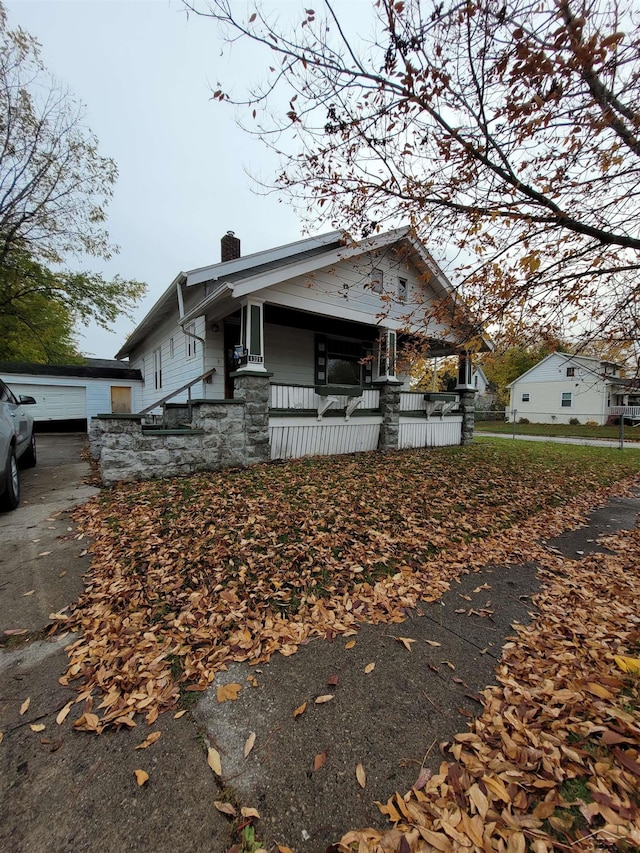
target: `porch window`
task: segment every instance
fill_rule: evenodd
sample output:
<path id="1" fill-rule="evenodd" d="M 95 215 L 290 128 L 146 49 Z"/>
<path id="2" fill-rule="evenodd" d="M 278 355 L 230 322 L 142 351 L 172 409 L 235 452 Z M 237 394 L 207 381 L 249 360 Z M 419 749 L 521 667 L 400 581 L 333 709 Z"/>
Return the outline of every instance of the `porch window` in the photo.
<path id="1" fill-rule="evenodd" d="M 572 403 L 572 396 L 571 392 L 563 392 L 562 394 L 561 407 L 571 407 Z"/>
<path id="2" fill-rule="evenodd" d="M 361 342 L 316 335 L 316 361 L 315 380 L 318 385 L 359 385 L 371 383 L 371 360 L 364 361 L 368 355 Z"/>

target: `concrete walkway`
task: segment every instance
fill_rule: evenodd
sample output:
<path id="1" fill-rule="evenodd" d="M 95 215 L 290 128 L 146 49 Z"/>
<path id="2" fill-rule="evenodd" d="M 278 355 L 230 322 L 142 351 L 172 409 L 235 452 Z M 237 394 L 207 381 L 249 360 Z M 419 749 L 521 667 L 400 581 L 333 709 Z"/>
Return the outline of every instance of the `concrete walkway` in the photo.
<path id="1" fill-rule="evenodd" d="M 484 432 L 480 430 L 474 430 L 474 437 L 483 438 L 491 438 L 511 440 L 517 440 L 537 442 L 549 442 L 556 443 L 589 446 L 610 447 L 615 449 L 619 449 L 619 441 L 615 440 L 593 439 L 578 437 L 542 436 L 526 435 L 516 433 L 516 435 L 503 433 L 488 432 Z M 624 449 L 640 450 L 640 441 L 630 442 L 624 442 Z"/>

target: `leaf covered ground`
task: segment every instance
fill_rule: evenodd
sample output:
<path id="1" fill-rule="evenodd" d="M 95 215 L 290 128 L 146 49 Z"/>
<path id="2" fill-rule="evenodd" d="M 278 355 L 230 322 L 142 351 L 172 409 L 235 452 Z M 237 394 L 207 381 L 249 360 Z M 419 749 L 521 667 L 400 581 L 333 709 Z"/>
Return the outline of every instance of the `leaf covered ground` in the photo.
<path id="1" fill-rule="evenodd" d="M 69 613 L 60 614 L 59 625 L 79 631 L 64 680 L 78 685 L 87 705 L 74 726 L 99 732 L 106 726 L 135 726 L 141 714 L 151 724 L 160 713 L 209 686 L 228 661 L 263 662 L 276 650 L 288 656 L 311 635 L 353 634 L 362 622 L 399 622 L 419 600 L 439 598 L 452 577 L 493 562 L 516 563 L 539 558 L 549 573 L 540 605 L 542 621 L 507 649 L 500 674 L 501 686 L 487 693 L 485 712 L 453 747 L 453 759 L 427 785 L 382 807 L 399 826 L 386 835 L 374 831 L 346 836 L 337 850 L 543 850 L 604 827 L 636 844 L 638 801 L 628 788 L 638 763 L 637 679 L 611 672 L 611 655 L 631 652 L 639 582 L 635 541 L 615 554 L 571 564 L 534 545 L 537 539 L 567 530 L 613 490 L 622 493 L 637 481 L 640 454 L 563 446 L 496 446 L 487 442 L 472 447 L 304 460 L 180 479 L 122 486 L 104 493 L 78 510 L 77 521 L 93 542 L 94 561 L 85 594 Z M 602 776 L 604 787 L 593 791 L 587 785 Z"/>
<path id="2" fill-rule="evenodd" d="M 484 712 L 470 724 L 470 731 L 457 734 L 438 773 L 404 795 L 397 794 L 379 807 L 395 826 L 386 832 L 371 829 L 347 833 L 331 852 L 355 851 L 359 853 L 453 851 L 492 851 L 550 853 L 554 850 L 581 851 L 640 850 L 640 675 L 622 670 L 615 658 L 634 655 L 640 665 L 640 619 L 637 600 L 640 587 L 640 533 L 638 529 L 607 538 L 606 545 L 614 553 L 593 555 L 575 562 L 536 547 L 535 558 L 543 567 L 543 590 L 534 600 L 540 615 L 527 627 L 518 626 L 518 636 L 505 647 L 497 675 L 498 685 L 483 691 Z"/>

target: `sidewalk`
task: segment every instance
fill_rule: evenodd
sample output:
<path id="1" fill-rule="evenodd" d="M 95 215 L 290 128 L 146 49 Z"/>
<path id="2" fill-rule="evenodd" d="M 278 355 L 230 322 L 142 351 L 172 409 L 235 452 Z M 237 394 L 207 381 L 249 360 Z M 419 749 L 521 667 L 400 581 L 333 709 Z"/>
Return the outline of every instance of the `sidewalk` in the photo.
<path id="1" fill-rule="evenodd" d="M 492 438 L 510 440 L 519 440 L 537 442 L 550 442 L 564 444 L 591 446 L 611 447 L 619 450 L 619 441 L 615 440 L 581 438 L 573 437 L 543 436 L 524 435 L 516 433 L 516 435 L 510 434 L 491 432 L 485 432 L 476 429 L 474 432 L 474 437 L 483 438 Z M 633 442 L 625 441 L 624 446 L 624 450 L 631 449 L 635 450 L 640 449 L 640 441 Z"/>
<path id="2" fill-rule="evenodd" d="M 497 567 L 460 577 L 441 600 L 412 611 L 401 625 L 362 626 L 349 650 L 343 637 L 313 641 L 288 658 L 278 654 L 259 668 L 237 663 L 221 674 L 193 711 L 176 720 L 171 713 L 162 714 L 151 730 L 145 726 L 95 736 L 73 730 L 70 723 L 81 714 L 82 703 L 73 706 L 67 720 L 59 727 L 55 716 L 77 694 L 57 683 L 65 667 L 64 639 L 40 640 L 47 618 L 28 626 L 35 633 L 13 638 L 0 651 L 0 791 L 0 846 L 8 853 L 56 851 L 206 851 L 221 853 L 232 844 L 231 823 L 212 806 L 215 799 L 258 809 L 256 835 L 270 851 L 282 843 L 299 853 L 318 853 L 352 827 L 388 825 L 374 803 L 414 784 L 423 765 L 436 769 L 442 758 L 438 745 L 466 728 L 468 719 L 480 710 L 475 694 L 493 681 L 493 670 L 514 621 L 527 622 L 537 584 L 535 564 L 508 569 Z M 588 526 L 549 543 L 571 556 L 599 549 L 594 540 L 602 533 L 636 525 L 640 499 L 616 500 L 594 513 Z M 38 548 L 51 552 L 69 542 L 78 550 L 79 540 L 58 540 L 60 528 L 73 537 L 70 520 L 66 515 L 37 528 Z M 48 602 L 57 571 L 30 574 L 40 599 Z M 14 582 L 2 589 L 3 613 L 10 613 L 27 591 Z M 228 682 L 245 685 L 236 701 L 217 703 L 215 689 Z M 206 763 L 206 744 L 215 747 L 222 757 L 222 786 Z M 69 553 L 67 565 L 78 581 L 87 561 Z M 134 750 L 152 730 L 162 734 L 149 749 Z M 12 554 L 0 541 L 0 572 L 4 574 Z M 151 777 L 143 787 L 137 787 L 134 770 L 143 768 Z M 243 750 L 251 731 L 256 733 L 255 746 L 246 760 Z M 356 781 L 356 765 L 362 764 L 367 776 L 364 790 Z M 293 711 L 307 702 L 307 708 L 294 720 Z M 332 701 L 316 704 L 316 698 L 332 694 Z M 413 641 L 410 652 L 398 638 Z"/>

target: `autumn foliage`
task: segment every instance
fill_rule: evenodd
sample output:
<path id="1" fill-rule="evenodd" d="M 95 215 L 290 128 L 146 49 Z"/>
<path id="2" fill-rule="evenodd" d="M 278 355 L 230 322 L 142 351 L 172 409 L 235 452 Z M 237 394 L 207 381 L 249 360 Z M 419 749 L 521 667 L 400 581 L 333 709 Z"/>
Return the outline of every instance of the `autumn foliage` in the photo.
<path id="1" fill-rule="evenodd" d="M 246 17 L 228 0 L 200 4 L 194 0 L 186 5 L 216 19 L 230 43 L 250 39 L 255 58 L 261 49 L 265 68 L 246 97 L 228 79 L 219 84 L 213 98 L 242 107 L 246 127 L 276 152 L 282 165 L 273 185 L 300 201 L 314 221 L 323 217 L 355 234 L 367 235 L 391 223 L 410 222 L 429 248 L 450 261 L 450 277 L 483 321 L 521 330 L 524 325 L 575 337 L 637 338 L 638 308 L 640 152 L 640 72 L 637 5 L 630 2 L 567 0 L 544 4 L 523 0 L 474 0 L 465 3 L 380 0 L 358 4 L 352 16 L 345 4 L 325 3 L 315 9 L 302 7 L 292 21 L 260 7 Z"/>

